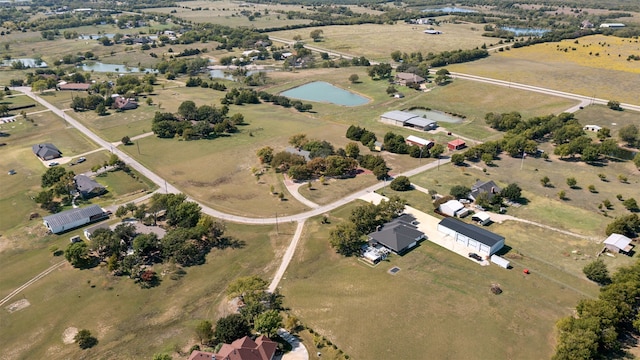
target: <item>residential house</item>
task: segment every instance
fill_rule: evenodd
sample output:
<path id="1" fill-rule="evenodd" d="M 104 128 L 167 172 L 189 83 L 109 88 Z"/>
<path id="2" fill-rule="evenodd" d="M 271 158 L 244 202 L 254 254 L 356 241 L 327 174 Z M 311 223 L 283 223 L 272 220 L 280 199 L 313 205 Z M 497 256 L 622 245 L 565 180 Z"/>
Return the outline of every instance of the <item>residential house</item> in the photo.
<path id="1" fill-rule="evenodd" d="M 94 180 L 85 175 L 80 174 L 73 177 L 76 185 L 76 189 L 83 199 L 87 199 L 93 197 L 103 194 L 106 190 L 105 187 Z"/>
<path id="2" fill-rule="evenodd" d="M 464 140 L 458 139 L 456 139 L 449 142 L 448 141 L 447 148 L 451 151 L 458 150 L 466 147 L 466 144 Z"/>
<path id="3" fill-rule="evenodd" d="M 482 182 L 484 181 L 478 181 L 472 185 L 471 190 L 469 197 L 471 200 L 476 201 L 478 197 L 481 193 L 487 193 L 487 199 L 490 200 L 497 194 L 503 190 L 492 180 Z"/>
<path id="4" fill-rule="evenodd" d="M 93 205 L 86 207 L 72 209 L 55 214 L 43 217 L 43 224 L 53 233 L 58 234 L 71 229 L 93 222 L 107 218 L 109 216 L 99 205 Z"/>
<path id="5" fill-rule="evenodd" d="M 271 340 L 262 334 L 254 340 L 247 336 L 236 340 L 230 344 L 223 344 L 217 353 L 213 353 L 195 350 L 191 354 L 188 360 L 274 360 L 277 348 L 277 343 Z"/>
<path id="6" fill-rule="evenodd" d="M 458 217 L 462 218 L 468 215 L 469 211 L 460 201 L 453 199 L 440 205 L 439 210 L 442 214 L 453 217 Z"/>
<path id="7" fill-rule="evenodd" d="M 623 253 L 628 255 L 634 247 L 631 243 L 631 239 L 621 234 L 612 233 L 608 238 L 604 240 L 604 245 L 606 249 L 612 252 L 617 253 Z"/>
<path id="8" fill-rule="evenodd" d="M 32 146 L 32 150 L 34 154 L 38 157 L 43 160 L 51 160 L 56 158 L 60 158 L 62 155 L 61 151 L 54 145 L 50 143 L 45 143 L 41 144 L 37 144 Z"/>
<path id="9" fill-rule="evenodd" d="M 425 82 L 426 80 L 422 77 L 418 75 L 411 73 L 407 73 L 401 72 L 396 74 L 394 79 L 395 83 L 400 84 L 398 85 L 408 86 L 412 84 L 421 84 Z"/>
<path id="10" fill-rule="evenodd" d="M 381 245 L 397 254 L 404 254 L 412 248 L 416 246 L 419 242 L 425 238 L 425 234 L 418 230 L 414 224 L 415 218 L 409 214 L 405 214 L 401 217 L 399 217 L 383 225 L 375 232 L 368 234 L 369 240 L 369 244 L 372 246 Z"/>
<path id="11" fill-rule="evenodd" d="M 129 110 L 138 108 L 138 104 L 135 100 L 127 98 L 120 96 L 116 97 L 115 97 L 113 104 L 113 107 L 119 110 Z"/>
<path id="12" fill-rule="evenodd" d="M 440 221 L 437 227 L 437 231 L 452 237 L 458 243 L 469 248 L 470 251 L 475 252 L 481 255 L 488 256 L 492 255 L 500 250 L 504 245 L 504 237 L 474 225 L 466 223 L 457 219 L 451 217 L 447 217 Z"/>

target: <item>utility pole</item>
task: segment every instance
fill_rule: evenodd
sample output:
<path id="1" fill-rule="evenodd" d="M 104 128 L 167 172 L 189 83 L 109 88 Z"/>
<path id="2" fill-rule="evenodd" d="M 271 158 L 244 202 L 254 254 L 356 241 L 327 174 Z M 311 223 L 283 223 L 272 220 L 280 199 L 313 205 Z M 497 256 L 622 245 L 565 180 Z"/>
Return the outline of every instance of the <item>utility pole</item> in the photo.
<path id="1" fill-rule="evenodd" d="M 276 234 L 279 235 L 278 220 L 278 216 L 276 211 L 275 215 L 276 223 Z"/>
<path id="2" fill-rule="evenodd" d="M 139 155 L 140 155 L 139 142 L 140 141 L 136 141 L 137 149 Z"/>

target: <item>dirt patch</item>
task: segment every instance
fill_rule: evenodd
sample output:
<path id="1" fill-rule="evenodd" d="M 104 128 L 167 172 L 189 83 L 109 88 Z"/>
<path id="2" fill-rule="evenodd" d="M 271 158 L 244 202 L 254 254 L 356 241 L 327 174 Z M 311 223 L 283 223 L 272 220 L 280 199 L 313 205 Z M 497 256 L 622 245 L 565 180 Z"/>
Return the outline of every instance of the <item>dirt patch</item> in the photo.
<path id="1" fill-rule="evenodd" d="M 74 327 L 69 327 L 64 330 L 64 331 L 62 335 L 63 343 L 66 344 L 71 344 L 75 342 L 75 339 L 74 339 L 78 332 L 78 328 Z"/>
<path id="2" fill-rule="evenodd" d="M 7 311 L 11 313 L 21 310 L 31 305 L 29 301 L 26 299 L 22 299 L 13 303 L 6 307 Z"/>

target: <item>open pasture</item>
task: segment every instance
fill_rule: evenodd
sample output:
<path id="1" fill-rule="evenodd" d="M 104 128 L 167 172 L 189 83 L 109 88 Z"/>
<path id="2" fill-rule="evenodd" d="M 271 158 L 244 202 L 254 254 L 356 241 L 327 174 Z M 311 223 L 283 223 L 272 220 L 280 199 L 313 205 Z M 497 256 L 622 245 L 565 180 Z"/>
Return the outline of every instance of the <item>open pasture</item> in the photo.
<path id="1" fill-rule="evenodd" d="M 182 19 L 196 23 L 211 23 L 234 27 L 241 27 L 268 28 L 310 23 L 310 20 L 304 19 L 288 19 L 285 12 L 292 11 L 311 12 L 311 10 L 295 5 L 242 3 L 225 0 L 216 2 L 204 1 L 190 1 L 180 2 L 178 7 L 165 7 L 144 9 L 145 12 L 169 14 L 169 13 Z M 250 20 L 247 15 L 243 15 L 242 12 L 247 12 L 254 17 Z"/>
<path id="2" fill-rule="evenodd" d="M 278 266 L 278 261 L 295 229 L 287 224 L 280 224 L 278 235 L 274 226 L 254 226 L 227 224 L 227 234 L 241 241 L 243 245 L 238 249 L 212 250 L 205 265 L 186 268 L 186 275 L 172 275 L 176 268 L 169 264 L 156 265 L 155 269 L 161 277 L 161 284 L 156 288 L 142 289 L 128 277 L 112 277 L 102 266 L 87 270 L 74 269 L 67 264 L 40 280 L 18 295 L 15 300 L 26 298 L 31 304 L 28 308 L 12 313 L 0 311 L 0 335 L 3 345 L 3 359 L 20 359 L 34 357 L 67 358 L 80 358 L 88 356 L 94 358 L 150 359 L 154 353 L 182 351 L 181 358 L 187 357 L 186 351 L 196 342 L 194 328 L 198 321 L 206 319 L 214 322 L 219 316 L 220 303 L 224 301 L 224 291 L 229 282 L 240 276 L 258 275 L 269 281 Z M 48 242 L 34 244 L 27 255 L 14 252 L 0 253 L 3 271 L 0 277 L 0 285 L 9 282 L 11 274 L 19 274 L 24 282 L 57 261 L 64 260 L 60 257 L 53 258 L 47 249 L 51 243 L 65 248 L 71 234 L 47 237 Z M 98 338 L 99 345 L 89 350 L 80 350 L 76 344 L 64 345 L 61 334 L 69 327 L 87 328 Z M 19 284 L 11 280 L 12 286 L 8 288 L 2 286 L 3 294 L 12 290 Z M 25 268 L 34 269 L 26 273 Z"/>
<path id="3" fill-rule="evenodd" d="M 428 26 L 399 23 L 391 25 L 370 24 L 352 25 L 340 25 L 280 31 L 270 33 L 277 37 L 291 39 L 296 35 L 301 36 L 303 41 L 310 45 L 349 55 L 362 56 L 375 61 L 389 62 L 391 53 L 397 50 L 408 53 L 420 51 L 424 54 L 479 47 L 486 43 L 491 43 L 493 40 L 481 36 L 483 31 L 480 25 L 474 24 L 463 24 L 443 23 L 435 29 L 444 32 L 439 35 L 430 35 L 422 33 Z M 323 41 L 314 43 L 309 33 L 315 29 L 323 30 Z"/>
<path id="4" fill-rule="evenodd" d="M 605 106 L 597 105 L 593 105 L 584 108 L 576 113 L 576 118 L 584 125 L 596 125 L 608 128 L 611 130 L 611 135 L 614 139 L 618 139 L 618 130 L 630 124 L 640 125 L 640 113 L 628 110 L 622 111 L 615 111 Z"/>
<path id="5" fill-rule="evenodd" d="M 349 205 L 332 213 L 329 225 L 322 225 L 318 218 L 307 222 L 308 229 L 282 283 L 282 291 L 286 298 L 286 303 L 305 324 L 329 339 L 354 359 L 372 359 L 384 354 L 394 358 L 415 358 L 416 354 L 427 354 L 434 358 L 503 358 L 536 359 L 550 357 L 554 347 L 554 325 L 559 317 L 569 315 L 577 299 L 597 294 L 597 286 L 587 281 L 563 272 L 557 276 L 552 271 L 526 276 L 522 274 L 522 265 L 541 268 L 543 263 L 531 258 L 525 258 L 509 271 L 496 266 L 482 267 L 427 241 L 403 257 L 393 256 L 373 268 L 353 258 L 345 258 L 332 251 L 327 240 L 329 231 L 347 216 L 354 205 Z M 490 285 L 499 283 L 504 292 L 498 296 L 491 294 Z M 535 237 L 524 233 L 521 241 L 536 241 Z M 394 265 L 401 270 L 393 276 L 387 272 Z M 554 237 L 554 241 L 564 243 L 567 239 Z M 483 329 L 483 335 L 479 337 L 477 329 Z M 387 341 L 370 341 L 383 338 Z M 545 236 L 553 237 L 549 231 Z"/>
<path id="6" fill-rule="evenodd" d="M 627 61 L 628 55 L 640 55 L 640 42 L 636 39 L 626 39 L 613 36 L 595 35 L 574 40 L 565 40 L 559 43 L 547 43 L 500 52 L 491 53 L 491 57 L 468 63 L 451 65 L 446 67 L 451 71 L 471 74 L 554 89 L 599 98 L 616 100 L 636 104 L 640 102 L 637 91 L 637 80 L 640 73 L 640 61 Z"/>

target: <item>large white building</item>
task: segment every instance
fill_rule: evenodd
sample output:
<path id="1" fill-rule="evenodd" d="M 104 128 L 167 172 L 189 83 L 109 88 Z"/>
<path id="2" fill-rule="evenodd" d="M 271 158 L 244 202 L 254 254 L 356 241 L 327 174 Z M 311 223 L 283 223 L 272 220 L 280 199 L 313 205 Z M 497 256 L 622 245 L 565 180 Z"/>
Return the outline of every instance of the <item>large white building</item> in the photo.
<path id="1" fill-rule="evenodd" d="M 43 223 L 51 232 L 57 234 L 93 222 L 109 217 L 99 205 L 92 205 L 87 207 L 68 210 L 55 214 L 43 217 Z"/>
<path id="2" fill-rule="evenodd" d="M 437 127 L 437 122 L 434 120 L 428 119 L 412 113 L 398 110 L 395 110 L 382 114 L 380 120 L 385 123 L 397 126 L 412 127 L 420 129 L 425 131 L 433 129 Z"/>
<path id="3" fill-rule="evenodd" d="M 476 252 L 482 256 L 489 256 L 499 251 L 504 245 L 504 237 L 474 225 L 466 223 L 454 218 L 445 218 L 437 225 L 437 231 L 452 237 L 458 243 L 469 248 L 471 252 Z"/>

